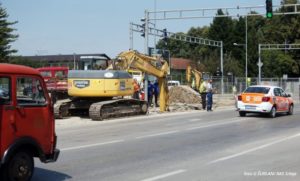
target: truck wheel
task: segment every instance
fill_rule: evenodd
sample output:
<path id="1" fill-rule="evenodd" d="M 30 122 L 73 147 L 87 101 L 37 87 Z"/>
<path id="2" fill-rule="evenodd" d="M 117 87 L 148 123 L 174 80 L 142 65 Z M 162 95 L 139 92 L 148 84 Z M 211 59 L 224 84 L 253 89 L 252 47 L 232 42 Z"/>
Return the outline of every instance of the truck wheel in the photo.
<path id="1" fill-rule="evenodd" d="M 276 108 L 277 107 L 273 106 L 269 114 L 269 115 L 271 118 L 275 118 L 276 116 Z"/>
<path id="2" fill-rule="evenodd" d="M 33 174 L 34 166 L 34 162 L 32 154 L 30 154 L 30 152 L 26 150 L 19 150 L 21 151 L 17 151 L 8 161 L 3 167 L 2 173 L 1 175 L 3 180 L 12 181 L 29 181 L 31 178 Z"/>
<path id="3" fill-rule="evenodd" d="M 245 117 L 246 116 L 246 112 L 240 111 L 239 112 L 240 117 Z"/>

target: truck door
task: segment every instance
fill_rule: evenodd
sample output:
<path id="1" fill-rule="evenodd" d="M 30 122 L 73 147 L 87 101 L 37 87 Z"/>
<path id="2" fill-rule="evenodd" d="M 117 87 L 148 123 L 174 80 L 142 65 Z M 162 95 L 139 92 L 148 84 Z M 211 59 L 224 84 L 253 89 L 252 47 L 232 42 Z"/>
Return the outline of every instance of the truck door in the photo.
<path id="1" fill-rule="evenodd" d="M 12 80 L 10 76 L 2 75 L 0 73 L 0 129 L 1 127 L 0 136 L 0 146 L 1 144 L 0 151 L 0 157 L 3 156 L 3 151 L 7 149 L 7 147 L 11 144 L 15 137 L 15 134 L 16 128 L 14 124 L 15 122 L 15 118 L 14 114 L 15 108 L 13 104 L 12 97 L 12 83 L 11 85 Z"/>
<path id="2" fill-rule="evenodd" d="M 46 98 L 47 98 L 46 93 L 43 88 L 42 81 L 40 77 L 30 76 L 18 76 L 16 79 L 16 99 L 17 103 L 16 108 L 16 124 L 17 130 L 23 130 L 16 133 L 18 137 L 29 136 L 35 138 L 38 143 L 42 146 L 44 150 L 49 150 L 51 146 L 47 143 L 54 140 L 48 140 L 53 138 L 52 133 L 53 135 L 54 127 L 52 117 L 49 107 L 50 102 L 48 102 Z M 17 129 L 21 127 L 23 129 Z"/>

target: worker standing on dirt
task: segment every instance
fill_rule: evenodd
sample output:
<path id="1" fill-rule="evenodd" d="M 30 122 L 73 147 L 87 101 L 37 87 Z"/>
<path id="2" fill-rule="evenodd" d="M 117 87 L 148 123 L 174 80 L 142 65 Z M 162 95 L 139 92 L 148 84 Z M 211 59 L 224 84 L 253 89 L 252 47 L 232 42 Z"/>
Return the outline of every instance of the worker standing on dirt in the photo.
<path id="1" fill-rule="evenodd" d="M 204 111 L 206 108 L 206 103 L 207 89 L 207 81 L 203 80 L 200 86 L 199 90 L 201 97 L 202 107 Z"/>
<path id="2" fill-rule="evenodd" d="M 212 80 L 210 79 L 207 85 L 207 111 L 212 111 L 213 97 L 213 91 L 212 84 Z"/>
<path id="3" fill-rule="evenodd" d="M 134 91 L 133 98 L 135 99 L 139 99 L 140 86 L 139 85 L 137 81 L 137 79 L 134 79 L 133 83 Z"/>

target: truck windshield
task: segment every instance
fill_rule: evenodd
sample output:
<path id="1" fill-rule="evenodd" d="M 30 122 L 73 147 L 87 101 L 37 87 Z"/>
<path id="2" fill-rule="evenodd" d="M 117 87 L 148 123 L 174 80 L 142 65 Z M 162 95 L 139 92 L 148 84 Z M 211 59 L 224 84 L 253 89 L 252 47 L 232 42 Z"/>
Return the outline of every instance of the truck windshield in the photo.
<path id="1" fill-rule="evenodd" d="M 44 92 L 42 88 L 42 85 L 39 79 L 31 77 L 27 77 L 23 76 L 25 77 L 18 77 L 17 80 L 17 84 L 16 89 L 17 87 L 17 99 L 18 105 L 34 106 L 41 105 L 45 105 L 46 103 L 45 93 Z"/>

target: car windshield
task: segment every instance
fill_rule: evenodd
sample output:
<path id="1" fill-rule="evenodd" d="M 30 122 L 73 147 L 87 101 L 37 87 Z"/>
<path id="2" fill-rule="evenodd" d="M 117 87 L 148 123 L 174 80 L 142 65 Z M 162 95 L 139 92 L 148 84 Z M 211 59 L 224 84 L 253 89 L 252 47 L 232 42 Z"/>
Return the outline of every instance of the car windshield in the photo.
<path id="1" fill-rule="evenodd" d="M 270 88 L 266 87 L 249 87 L 243 92 L 248 93 L 258 93 L 267 94 L 269 92 Z"/>

